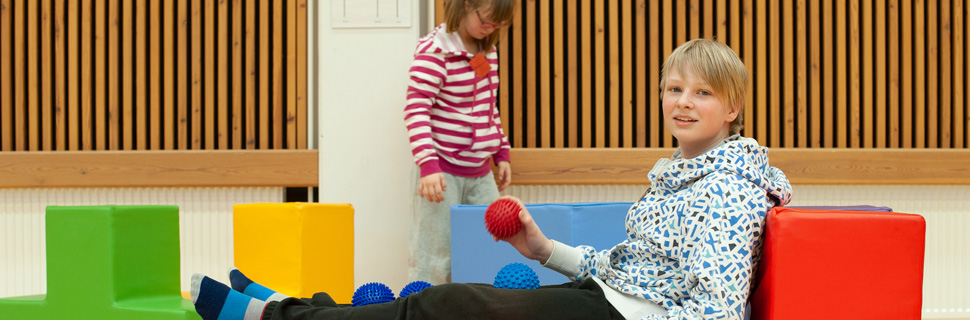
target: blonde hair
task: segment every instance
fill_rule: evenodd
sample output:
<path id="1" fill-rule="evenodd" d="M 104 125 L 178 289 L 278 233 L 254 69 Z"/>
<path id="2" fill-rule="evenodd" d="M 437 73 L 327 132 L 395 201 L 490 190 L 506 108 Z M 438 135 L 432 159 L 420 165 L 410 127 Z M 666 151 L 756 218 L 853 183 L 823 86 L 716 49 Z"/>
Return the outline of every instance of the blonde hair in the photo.
<path id="1" fill-rule="evenodd" d="M 737 115 L 730 125 L 730 132 L 739 133 L 743 127 L 743 119 L 742 115 L 745 99 L 747 76 L 746 67 L 731 48 L 724 44 L 716 41 L 705 39 L 696 39 L 684 43 L 674 50 L 664 62 L 661 73 L 660 87 L 663 95 L 665 86 L 672 67 L 680 74 L 684 74 L 684 69 L 689 67 L 692 72 L 706 81 L 721 99 L 721 101 L 732 108 L 737 107 Z"/>
<path id="2" fill-rule="evenodd" d="M 503 24 L 506 26 L 495 30 L 487 37 L 476 42 L 485 54 L 500 41 L 501 35 L 505 28 L 511 25 L 514 19 L 516 2 L 515 0 L 446 0 L 444 4 L 445 20 L 447 27 L 447 32 L 453 32 L 457 31 L 463 19 L 467 16 L 466 5 L 477 10 L 487 6 L 489 10 L 488 17 L 492 22 Z"/>

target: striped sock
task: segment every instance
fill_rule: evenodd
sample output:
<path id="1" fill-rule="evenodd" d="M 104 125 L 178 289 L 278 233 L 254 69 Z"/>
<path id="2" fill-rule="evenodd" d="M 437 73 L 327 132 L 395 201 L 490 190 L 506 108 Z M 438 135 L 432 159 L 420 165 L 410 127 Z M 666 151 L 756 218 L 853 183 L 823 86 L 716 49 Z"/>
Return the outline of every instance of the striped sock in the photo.
<path id="1" fill-rule="evenodd" d="M 191 279 L 191 298 L 197 312 L 203 320 L 260 320 L 267 302 L 259 300 L 236 291 L 219 282 L 200 274 L 194 274 Z"/>
<path id="2" fill-rule="evenodd" d="M 279 301 L 289 297 L 259 284 L 251 280 L 240 271 L 237 269 L 232 269 L 229 274 L 230 282 L 233 289 L 255 298 L 268 302 Z"/>

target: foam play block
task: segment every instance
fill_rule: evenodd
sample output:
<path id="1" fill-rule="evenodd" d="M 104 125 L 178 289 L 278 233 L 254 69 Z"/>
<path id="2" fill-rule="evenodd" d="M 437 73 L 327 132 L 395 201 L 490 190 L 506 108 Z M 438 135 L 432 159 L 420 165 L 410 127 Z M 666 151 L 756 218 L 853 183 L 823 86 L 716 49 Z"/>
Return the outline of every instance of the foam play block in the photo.
<path id="1" fill-rule="evenodd" d="M 925 220 L 919 215 L 889 212 L 867 211 L 819 210 L 790 208 L 775 208 L 767 214 L 762 255 L 755 278 L 751 319 L 757 320 L 770 319 L 920 319 L 925 232 Z"/>
<path id="2" fill-rule="evenodd" d="M 828 210 L 855 211 L 875 211 L 890 212 L 894 211 L 891 208 L 883 206 L 861 205 L 849 205 L 845 206 L 789 206 L 786 208 L 799 209 Z"/>
<path id="3" fill-rule="evenodd" d="M 537 262 L 525 258 L 507 243 L 493 241 L 484 224 L 486 205 L 456 205 L 451 207 L 451 249 L 452 281 L 460 283 L 493 283 L 498 272 L 509 263 L 516 262 L 525 264 L 533 269 L 539 278 L 540 285 L 560 284 L 571 281 L 566 277 L 541 265 Z M 546 236 L 569 245 L 590 245 L 599 250 L 611 248 L 625 238 L 624 218 L 633 203 L 627 202 L 611 202 L 605 203 L 550 204 L 530 204 L 525 206 Z"/>
<path id="4" fill-rule="evenodd" d="M 254 281 L 281 293 L 291 296 L 308 298 L 318 292 L 327 292 L 337 303 L 350 303 L 354 290 L 354 232 L 353 207 L 349 204 L 283 203 L 253 203 L 234 205 L 234 252 L 235 266 Z"/>
<path id="5" fill-rule="evenodd" d="M 41 295 L 0 299 L 0 319 L 148 319 L 153 320 L 200 319 L 190 301 L 182 298 L 180 292 L 179 220 L 177 206 L 89 206 L 67 207 L 49 206 L 45 216 L 47 271 L 47 294 Z"/>

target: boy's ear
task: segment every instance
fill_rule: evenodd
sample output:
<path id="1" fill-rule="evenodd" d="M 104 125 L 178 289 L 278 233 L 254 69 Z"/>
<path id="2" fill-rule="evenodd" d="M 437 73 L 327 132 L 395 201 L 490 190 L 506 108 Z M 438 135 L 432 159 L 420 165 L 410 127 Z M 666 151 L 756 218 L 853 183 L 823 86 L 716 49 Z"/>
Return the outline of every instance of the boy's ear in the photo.
<path id="1" fill-rule="evenodd" d="M 731 109 L 728 114 L 729 118 L 729 122 L 733 122 L 737 117 L 739 113 L 741 108 L 741 104 L 740 103 L 736 103 L 732 105 Z"/>

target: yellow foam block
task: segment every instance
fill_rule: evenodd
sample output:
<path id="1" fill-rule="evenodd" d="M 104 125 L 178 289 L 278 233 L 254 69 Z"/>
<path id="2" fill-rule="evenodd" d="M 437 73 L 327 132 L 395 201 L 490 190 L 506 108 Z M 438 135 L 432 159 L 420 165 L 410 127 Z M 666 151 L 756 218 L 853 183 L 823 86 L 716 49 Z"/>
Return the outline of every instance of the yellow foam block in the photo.
<path id="1" fill-rule="evenodd" d="M 307 298 L 318 292 L 326 292 L 338 303 L 351 303 L 354 287 L 353 267 L 354 241 L 353 207 L 349 204 L 282 203 L 258 203 L 254 204 L 239 204 L 234 206 L 234 246 L 235 266 L 252 280 L 285 295 Z"/>

